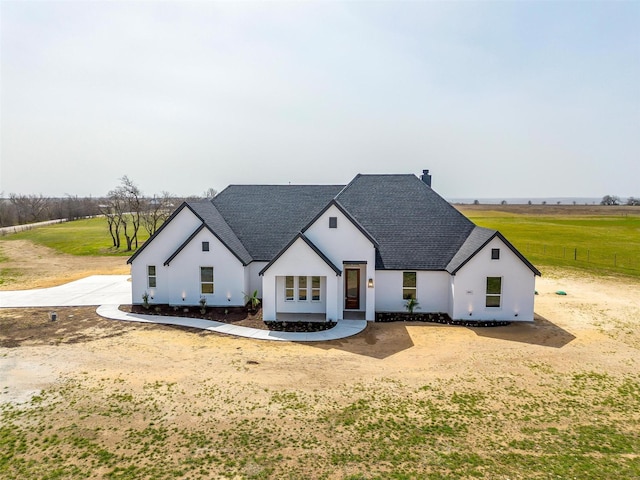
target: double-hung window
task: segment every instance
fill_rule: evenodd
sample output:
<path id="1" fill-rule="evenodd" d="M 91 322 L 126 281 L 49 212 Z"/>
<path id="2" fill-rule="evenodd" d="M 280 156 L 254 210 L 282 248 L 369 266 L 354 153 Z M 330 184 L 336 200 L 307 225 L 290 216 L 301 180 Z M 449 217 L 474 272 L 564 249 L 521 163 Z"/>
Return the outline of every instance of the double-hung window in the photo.
<path id="1" fill-rule="evenodd" d="M 417 288 L 417 272 L 403 272 L 403 284 L 402 297 L 404 300 L 413 299 L 417 298 L 416 292 Z"/>
<path id="2" fill-rule="evenodd" d="M 201 294 L 214 294 L 214 271 L 213 267 L 200 267 L 200 276 Z"/>
<path id="3" fill-rule="evenodd" d="M 147 268 L 148 280 L 148 287 L 151 288 L 156 288 L 157 284 L 156 268 L 157 267 L 153 265 L 149 265 Z"/>
<path id="4" fill-rule="evenodd" d="M 502 277 L 487 277 L 486 284 L 486 307 L 501 307 L 501 291 Z"/>
<path id="5" fill-rule="evenodd" d="M 298 300 L 301 301 L 306 301 L 308 297 L 307 296 L 307 277 L 305 276 L 299 276 L 298 279 Z"/>
<path id="6" fill-rule="evenodd" d="M 314 301 L 320 301 L 320 289 L 321 289 L 320 285 L 321 285 L 319 276 L 315 276 L 311 277 L 311 300 Z"/>
<path id="7" fill-rule="evenodd" d="M 285 301 L 293 301 L 295 298 L 294 277 L 292 276 L 286 276 L 285 279 Z"/>

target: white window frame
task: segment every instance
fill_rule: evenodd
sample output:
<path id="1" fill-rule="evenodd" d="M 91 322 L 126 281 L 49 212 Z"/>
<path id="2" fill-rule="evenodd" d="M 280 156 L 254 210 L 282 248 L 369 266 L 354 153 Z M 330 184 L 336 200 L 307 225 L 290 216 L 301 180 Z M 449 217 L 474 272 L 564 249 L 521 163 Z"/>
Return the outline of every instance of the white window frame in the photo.
<path id="1" fill-rule="evenodd" d="M 298 276 L 296 280 L 298 284 L 297 293 L 296 297 L 299 302 L 305 302 L 309 300 L 308 291 L 308 276 Z"/>
<path id="2" fill-rule="evenodd" d="M 321 276 L 306 276 L 300 275 L 294 276 L 288 275 L 284 277 L 284 302 L 311 302 L 318 303 L 322 301 Z M 313 287 L 313 279 L 317 278 L 317 286 Z M 291 281 L 288 287 L 287 279 Z M 318 299 L 313 299 L 315 295 Z"/>
<path id="3" fill-rule="evenodd" d="M 200 295 L 211 295 L 215 294 L 215 272 L 213 266 L 200 266 Z M 211 281 L 203 281 L 203 273 L 204 269 L 211 269 Z M 204 287 L 209 285 L 211 286 L 211 291 L 206 293 Z"/>
<path id="4" fill-rule="evenodd" d="M 413 291 L 413 298 L 417 300 L 417 271 L 402 271 L 402 299 L 407 300 L 412 297 L 407 297 L 405 292 L 409 290 Z M 405 286 L 405 274 L 413 274 L 415 277 L 415 286 Z"/>
<path id="5" fill-rule="evenodd" d="M 157 267 L 154 265 L 148 265 L 147 268 L 147 282 L 148 288 L 157 288 Z M 151 271 L 152 267 L 154 272 L 155 273 L 151 274 Z M 152 279 L 153 281 L 153 286 L 152 283 Z"/>
<path id="6" fill-rule="evenodd" d="M 284 276 L 284 290 L 285 302 L 291 302 L 295 301 L 296 295 L 296 287 L 295 289 L 296 283 L 295 276 Z M 291 279 L 291 286 L 289 287 L 287 283 L 287 279 Z"/>
<path id="7" fill-rule="evenodd" d="M 320 302 L 322 301 L 321 296 L 321 277 L 319 276 L 311 276 L 311 297 L 310 295 L 311 302 Z M 317 279 L 317 287 L 314 287 L 313 284 L 314 279 Z M 317 299 L 313 298 L 317 296 Z"/>
<path id="8" fill-rule="evenodd" d="M 486 277 L 485 300 L 485 308 L 492 309 L 498 309 L 502 307 L 503 277 Z M 489 283 L 490 279 L 499 279 L 500 283 L 500 289 L 499 293 L 489 293 Z M 498 299 L 498 305 L 489 305 L 489 299 Z"/>

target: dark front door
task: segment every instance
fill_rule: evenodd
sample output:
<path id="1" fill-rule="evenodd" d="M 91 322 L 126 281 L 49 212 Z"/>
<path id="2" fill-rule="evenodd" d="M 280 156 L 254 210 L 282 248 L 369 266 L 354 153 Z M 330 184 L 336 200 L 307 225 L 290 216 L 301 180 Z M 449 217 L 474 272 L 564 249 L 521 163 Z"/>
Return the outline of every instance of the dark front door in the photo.
<path id="1" fill-rule="evenodd" d="M 345 309 L 360 309 L 360 269 L 345 269 Z"/>

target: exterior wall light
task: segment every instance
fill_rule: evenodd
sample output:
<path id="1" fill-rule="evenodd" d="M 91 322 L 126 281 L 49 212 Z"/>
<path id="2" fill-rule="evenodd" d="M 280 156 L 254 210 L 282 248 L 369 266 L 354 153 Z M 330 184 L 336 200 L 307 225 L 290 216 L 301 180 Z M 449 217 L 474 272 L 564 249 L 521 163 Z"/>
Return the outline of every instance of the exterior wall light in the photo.
<path id="1" fill-rule="evenodd" d="M 182 293 L 182 301 L 184 302 L 186 297 L 186 293 L 184 290 Z"/>
<path id="2" fill-rule="evenodd" d="M 368 288 L 373 288 L 374 286 L 374 282 L 373 278 L 369 278 L 368 281 Z"/>
<path id="3" fill-rule="evenodd" d="M 227 293 L 227 299 L 229 303 L 231 300 L 231 294 L 229 293 Z"/>
<path id="4" fill-rule="evenodd" d="M 154 289 L 151 289 L 150 292 L 150 297 L 153 301 L 154 298 L 154 296 L 155 292 Z"/>

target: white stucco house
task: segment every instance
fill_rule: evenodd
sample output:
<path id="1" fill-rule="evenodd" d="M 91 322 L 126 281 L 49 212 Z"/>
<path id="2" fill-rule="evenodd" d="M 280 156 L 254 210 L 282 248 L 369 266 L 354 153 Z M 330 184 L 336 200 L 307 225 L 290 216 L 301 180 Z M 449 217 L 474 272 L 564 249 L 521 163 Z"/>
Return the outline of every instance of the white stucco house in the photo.
<path id="1" fill-rule="evenodd" d="M 183 203 L 156 233 L 130 259 L 134 302 L 140 304 L 145 291 L 153 304 L 196 305 L 203 296 L 209 306 L 243 306 L 246 294 L 257 290 L 262 302 L 264 320 L 277 320 L 281 314 L 322 314 L 328 320 L 359 317 L 374 321 L 376 312 L 403 312 L 407 298 L 417 298 L 421 312 L 447 313 L 451 319 L 478 320 L 533 321 L 535 278 L 541 273 L 497 231 L 476 226 L 431 188 L 431 177 L 426 169 L 419 179 L 416 175 L 358 175 L 347 185 L 230 185 L 212 200 Z"/>

